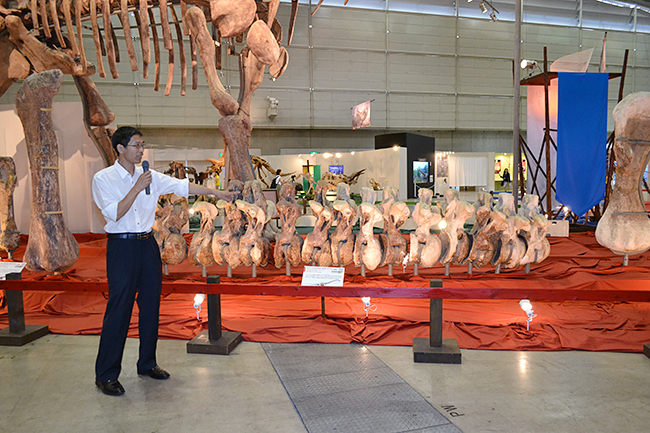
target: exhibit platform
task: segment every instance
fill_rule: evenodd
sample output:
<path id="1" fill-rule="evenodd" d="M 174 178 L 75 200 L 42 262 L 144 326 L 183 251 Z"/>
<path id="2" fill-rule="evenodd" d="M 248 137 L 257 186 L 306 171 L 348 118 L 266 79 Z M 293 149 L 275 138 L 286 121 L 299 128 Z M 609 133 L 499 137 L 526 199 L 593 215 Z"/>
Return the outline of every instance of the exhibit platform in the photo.
<path id="1" fill-rule="evenodd" d="M 413 266 L 394 268 L 392 277 L 387 275 L 387 267 L 366 272 L 366 277 L 360 276 L 360 269 L 351 264 L 346 267 L 345 285 L 384 287 L 429 287 L 430 279 L 442 279 L 443 285 L 455 287 L 455 299 L 444 299 L 443 337 L 456 339 L 460 347 L 466 349 L 522 350 L 576 350 L 642 352 L 644 344 L 650 343 L 650 252 L 629 257 L 629 266 L 622 266 L 623 258 L 598 245 L 592 233 L 573 233 L 567 238 L 550 238 L 551 256 L 541 264 L 533 264 L 528 275 L 523 268 L 502 270 L 498 275 L 492 267 L 476 269 L 469 276 L 466 266 L 451 266 L 448 278 L 442 265 L 419 269 L 419 275 L 413 276 Z M 429 334 L 429 299 L 372 298 L 367 318 L 363 302 L 358 298 L 324 298 L 324 316 L 320 297 L 241 295 L 224 295 L 220 296 L 223 330 L 242 332 L 244 340 L 259 342 L 323 342 L 410 346 L 414 338 L 426 338 Z M 22 280 L 39 282 L 39 291 L 24 291 L 25 316 L 28 324 L 47 325 L 51 333 L 72 334 L 100 334 L 107 294 L 93 291 L 59 291 L 68 282 L 105 283 L 105 235 L 77 233 L 81 256 L 72 268 L 60 275 L 23 271 Z M 207 328 L 207 307 L 200 312 L 198 321 L 192 294 L 171 293 L 163 295 L 160 317 L 160 337 L 189 340 Z M 290 276 L 285 275 L 285 269 L 270 265 L 257 270 L 257 278 L 251 279 L 251 268 L 239 267 L 232 271 L 233 278 L 226 278 L 226 267 L 215 265 L 207 269 L 207 275 L 220 275 L 222 284 L 289 285 L 300 286 L 303 266 L 292 268 Z M 526 331 L 526 316 L 515 299 L 498 299 L 499 289 L 529 288 L 542 299 L 545 290 L 553 293 L 552 302 L 533 301 L 535 317 Z M 201 269 L 186 262 L 170 267 L 165 282 L 202 282 Z M 0 329 L 8 325 L 7 309 L 4 303 L 4 292 L 0 292 Z M 137 304 L 128 335 L 137 336 Z M 22 245 L 15 253 L 16 260 L 21 259 L 28 239 L 23 235 Z M 637 302 L 629 302 L 631 292 Z"/>

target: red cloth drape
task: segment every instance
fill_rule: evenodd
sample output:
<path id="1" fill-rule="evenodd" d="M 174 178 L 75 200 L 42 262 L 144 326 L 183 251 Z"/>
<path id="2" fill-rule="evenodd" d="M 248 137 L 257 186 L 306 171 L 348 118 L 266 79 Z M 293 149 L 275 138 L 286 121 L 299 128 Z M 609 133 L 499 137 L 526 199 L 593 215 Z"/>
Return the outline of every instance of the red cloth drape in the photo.
<path id="1" fill-rule="evenodd" d="M 640 352 L 650 341 L 650 304 L 621 302 L 533 302 L 536 317 L 531 324 L 530 332 L 526 331 L 525 315 L 515 300 L 445 300 L 443 337 L 457 339 L 461 348 L 511 350 L 591 350 Z M 320 298 L 222 295 L 222 322 L 225 329 L 242 332 L 246 341 L 358 343 L 388 345 L 411 345 L 413 337 L 428 337 L 429 300 L 371 299 L 376 308 L 366 317 L 362 302 L 353 298 L 326 298 L 326 318 L 321 317 Z M 388 286 L 392 284 L 427 284 L 430 278 L 452 279 L 473 288 L 518 286 L 533 279 L 538 283 L 559 282 L 567 288 L 646 286 L 650 280 L 650 252 L 631 256 L 627 267 L 621 266 L 623 259 L 597 244 L 592 233 L 577 233 L 568 238 L 551 238 L 551 256 L 543 263 L 533 265 L 529 275 L 523 269 L 505 270 L 496 275 L 493 268 L 474 269 L 473 275 L 468 275 L 466 267 L 452 266 L 450 277 L 445 277 L 443 266 L 420 270 L 420 276 L 413 278 L 412 267 L 394 269 L 394 277 L 387 277 L 385 268 L 370 272 L 363 278 L 354 266 L 346 267 L 346 281 L 361 284 Z M 51 332 L 67 334 L 100 334 L 107 295 L 99 293 L 24 292 L 27 323 L 49 325 Z M 160 338 L 189 339 L 207 328 L 207 311 L 201 311 L 201 320 L 197 321 L 192 295 L 172 294 L 163 295 L 160 318 Z M 93 234 L 76 234 L 81 253 L 75 265 L 61 276 L 49 276 L 44 272 L 23 271 L 23 279 L 40 279 L 45 286 L 50 279 L 103 281 L 105 277 L 105 236 Z M 300 283 L 301 267 L 293 269 L 291 278 L 284 275 L 284 267 L 278 270 L 271 264 L 265 268 L 258 268 L 258 281 Z M 200 279 L 200 269 L 186 263 L 170 267 L 169 279 Z M 223 276 L 221 282 L 249 281 L 251 268 L 241 267 L 233 270 L 233 281 Z M 8 325 L 7 310 L 0 307 L 0 329 Z M 130 329 L 130 336 L 137 336 L 137 305 Z M 208 269 L 209 274 L 225 275 L 225 268 L 216 265 Z M 20 260 L 27 241 L 24 237 L 22 246 L 14 255 Z M 0 306 L 4 294 L 0 291 Z"/>

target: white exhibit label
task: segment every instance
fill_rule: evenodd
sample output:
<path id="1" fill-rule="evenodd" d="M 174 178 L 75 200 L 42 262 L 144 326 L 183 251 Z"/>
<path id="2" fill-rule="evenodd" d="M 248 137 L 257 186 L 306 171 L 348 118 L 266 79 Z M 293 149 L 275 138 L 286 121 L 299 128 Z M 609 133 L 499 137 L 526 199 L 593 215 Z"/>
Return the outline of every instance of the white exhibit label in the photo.
<path id="1" fill-rule="evenodd" d="M 0 279 L 5 280 L 6 275 L 9 273 L 19 273 L 22 271 L 26 264 L 25 262 L 0 262 Z"/>
<path id="2" fill-rule="evenodd" d="M 342 286 L 344 280 L 345 268 L 341 267 L 330 267 L 306 266 L 305 265 L 301 283 L 302 286 Z"/>

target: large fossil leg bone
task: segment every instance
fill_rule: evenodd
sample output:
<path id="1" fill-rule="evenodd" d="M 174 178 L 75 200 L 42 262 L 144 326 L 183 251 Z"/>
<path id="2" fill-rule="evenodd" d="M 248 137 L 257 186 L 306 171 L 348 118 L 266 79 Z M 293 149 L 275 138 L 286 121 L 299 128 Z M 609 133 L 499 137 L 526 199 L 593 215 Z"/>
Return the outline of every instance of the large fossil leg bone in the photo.
<path id="1" fill-rule="evenodd" d="M 12 157 L 0 157 L 0 248 L 8 252 L 10 259 L 13 259 L 13 251 L 17 249 L 20 245 L 20 235 L 15 221 L 14 214 L 13 195 L 17 178 L 15 164 Z"/>
<path id="2" fill-rule="evenodd" d="M 51 272 L 59 272 L 69 268 L 76 262 L 79 254 L 79 245 L 66 227 L 61 204 L 59 182 L 59 159 L 58 146 L 51 117 L 52 100 L 61 85 L 63 74 L 60 70 L 51 70 L 29 76 L 18 91 L 16 105 L 18 115 L 23 125 L 32 177 L 32 203 L 29 238 L 24 258 L 27 268 L 31 270 L 45 270 Z"/>
<path id="3" fill-rule="evenodd" d="M 616 162 L 616 182 L 611 193 L 609 205 L 599 222 L 595 233 L 597 241 L 617 254 L 637 254 L 650 249 L 650 223 L 641 194 L 641 182 L 650 152 L 650 92 L 638 92 L 627 96 L 615 107 L 613 114 L 615 125 L 616 140 L 614 146 Z"/>

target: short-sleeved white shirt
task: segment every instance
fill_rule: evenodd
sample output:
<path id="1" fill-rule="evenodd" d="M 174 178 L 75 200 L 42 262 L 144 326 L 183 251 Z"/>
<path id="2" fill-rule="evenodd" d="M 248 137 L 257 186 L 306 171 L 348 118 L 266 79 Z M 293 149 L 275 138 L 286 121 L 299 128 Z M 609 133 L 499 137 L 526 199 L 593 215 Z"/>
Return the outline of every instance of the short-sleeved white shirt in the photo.
<path id="1" fill-rule="evenodd" d="M 136 166 L 133 177 L 117 160 L 113 165 L 95 173 L 92 184 L 92 191 L 94 200 L 107 222 L 104 228 L 107 233 L 139 233 L 148 232 L 152 229 L 155 219 L 155 213 L 159 196 L 171 193 L 187 197 L 189 193 L 189 179 L 180 180 L 152 170 L 152 179 L 149 196 L 144 190 L 139 193 L 132 206 L 118 222 L 117 215 L 118 204 L 128 193 L 135 184 L 143 171 L 142 167 Z"/>

